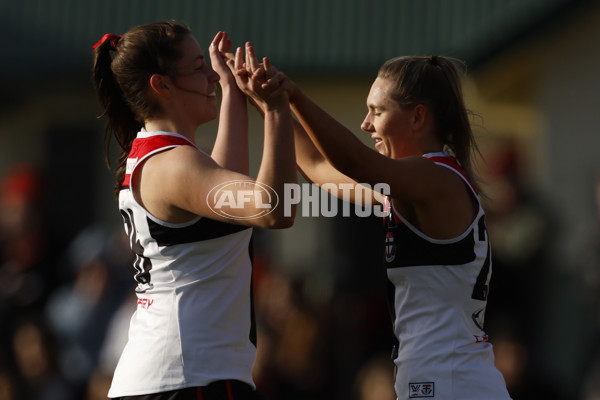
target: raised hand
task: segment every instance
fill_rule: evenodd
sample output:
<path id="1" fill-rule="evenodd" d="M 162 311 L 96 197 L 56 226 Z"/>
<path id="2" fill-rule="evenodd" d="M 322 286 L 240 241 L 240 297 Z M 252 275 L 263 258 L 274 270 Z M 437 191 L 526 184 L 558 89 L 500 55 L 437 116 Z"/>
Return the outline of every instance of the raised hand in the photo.
<path id="1" fill-rule="evenodd" d="M 226 32 L 219 31 L 210 45 L 210 55 L 213 68 L 220 76 L 220 84 L 222 91 L 221 105 L 219 113 L 219 128 L 211 156 L 221 166 L 240 173 L 248 174 L 249 170 L 248 139 L 247 96 L 239 89 L 232 69 L 234 62 L 234 55 L 231 51 L 232 43 Z"/>
<path id="2" fill-rule="evenodd" d="M 231 69 L 227 64 L 230 62 L 233 63 L 234 55 L 231 51 L 232 47 L 232 42 L 229 38 L 226 32 L 219 31 L 214 38 L 210 45 L 209 50 L 212 68 L 219 74 L 221 86 L 228 85 L 235 85 L 236 81 Z"/>
<path id="3" fill-rule="evenodd" d="M 246 42 L 245 49 L 245 63 L 244 60 L 244 55 L 241 48 L 237 48 L 233 64 L 228 62 L 228 65 L 232 70 L 239 88 L 264 110 L 277 107 L 288 104 L 287 94 L 282 86 L 285 76 L 274 68 L 268 58 L 264 57 L 262 63 L 259 63 L 252 45 L 250 42 Z"/>

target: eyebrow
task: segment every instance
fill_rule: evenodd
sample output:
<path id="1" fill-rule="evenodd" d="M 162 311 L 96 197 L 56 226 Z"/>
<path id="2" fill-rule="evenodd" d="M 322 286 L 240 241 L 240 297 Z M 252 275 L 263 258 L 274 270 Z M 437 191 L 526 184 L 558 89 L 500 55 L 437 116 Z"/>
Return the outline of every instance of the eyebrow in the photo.
<path id="1" fill-rule="evenodd" d="M 371 101 L 366 103 L 367 108 L 372 109 L 380 109 L 381 107 L 382 106 L 376 103 Z"/>
<path id="2" fill-rule="evenodd" d="M 206 64 L 206 61 L 204 56 L 202 55 L 197 55 L 197 56 L 192 59 L 192 60 L 188 62 L 188 66 L 195 69 Z"/>
<path id="3" fill-rule="evenodd" d="M 197 62 L 198 61 L 205 61 L 205 56 L 203 55 L 198 55 L 190 62 L 193 64 Z"/>

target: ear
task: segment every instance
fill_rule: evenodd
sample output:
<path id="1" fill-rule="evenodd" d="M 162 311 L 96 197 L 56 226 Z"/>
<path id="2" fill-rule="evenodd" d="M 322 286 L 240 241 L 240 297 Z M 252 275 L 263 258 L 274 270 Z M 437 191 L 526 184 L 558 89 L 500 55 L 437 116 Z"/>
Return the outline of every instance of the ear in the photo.
<path id="1" fill-rule="evenodd" d="M 167 98 L 171 98 L 172 94 L 170 90 L 170 83 L 167 77 L 163 75 L 157 74 L 153 74 L 150 78 L 150 86 L 153 92 L 157 95 L 161 97 Z"/>
<path id="2" fill-rule="evenodd" d="M 412 117 L 411 123 L 413 127 L 413 130 L 418 131 L 423 129 L 428 118 L 428 108 L 421 104 L 419 104 L 413 108 Z"/>

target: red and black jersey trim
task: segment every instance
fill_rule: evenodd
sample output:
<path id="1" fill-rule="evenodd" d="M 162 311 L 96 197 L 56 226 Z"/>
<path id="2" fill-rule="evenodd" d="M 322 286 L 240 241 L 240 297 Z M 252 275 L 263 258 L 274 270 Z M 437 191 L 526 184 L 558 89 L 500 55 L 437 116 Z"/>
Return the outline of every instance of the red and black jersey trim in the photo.
<path id="1" fill-rule="evenodd" d="M 149 153 L 155 151 L 162 151 L 181 146 L 191 146 L 197 149 L 197 146 L 185 138 L 177 135 L 154 135 L 149 137 L 137 138 L 132 142 L 131 152 L 129 152 L 128 159 L 144 158 Z M 131 179 L 131 175 L 127 173 L 124 178 L 121 188 L 124 189 L 129 188 Z"/>
<path id="2" fill-rule="evenodd" d="M 427 158 L 433 162 L 436 163 L 445 165 L 457 171 L 466 181 L 474 192 L 477 193 L 477 191 L 475 187 L 462 168 L 455 158 L 451 157 L 443 156 L 431 156 Z"/>

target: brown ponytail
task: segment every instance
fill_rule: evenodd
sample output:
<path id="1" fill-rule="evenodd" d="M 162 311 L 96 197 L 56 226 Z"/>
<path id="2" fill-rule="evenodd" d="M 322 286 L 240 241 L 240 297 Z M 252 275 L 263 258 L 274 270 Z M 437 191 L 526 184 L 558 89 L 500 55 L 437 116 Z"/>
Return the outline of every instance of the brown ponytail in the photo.
<path id="1" fill-rule="evenodd" d="M 472 182 L 477 186 L 477 177 L 474 171 L 474 159 L 479 153 L 473 134 L 469 118 L 469 113 L 464 104 L 459 68 L 464 69 L 464 63 L 458 60 L 441 56 L 420 57 L 406 56 L 392 59 L 385 62 L 378 72 L 378 77 L 393 82 L 392 97 L 403 107 L 409 108 L 421 104 L 427 106 L 434 116 L 436 133 L 438 138 L 454 155 Z"/>
<path id="2" fill-rule="evenodd" d="M 107 34 L 94 46 L 93 82 L 95 86 L 100 104 L 103 109 L 101 116 L 108 120 L 104 137 L 105 162 L 110 166 L 109 150 L 113 136 L 121 148 L 117 167 L 115 193 L 118 197 L 125 174 L 126 159 L 131 149 L 131 144 L 147 118 L 160 113 L 159 106 L 148 97 L 149 79 L 155 73 L 173 76 L 175 72 L 175 64 L 182 56 L 179 46 L 182 41 L 190 32 L 187 26 L 172 22 L 164 22 L 144 25 L 133 28 L 121 37 Z"/>

